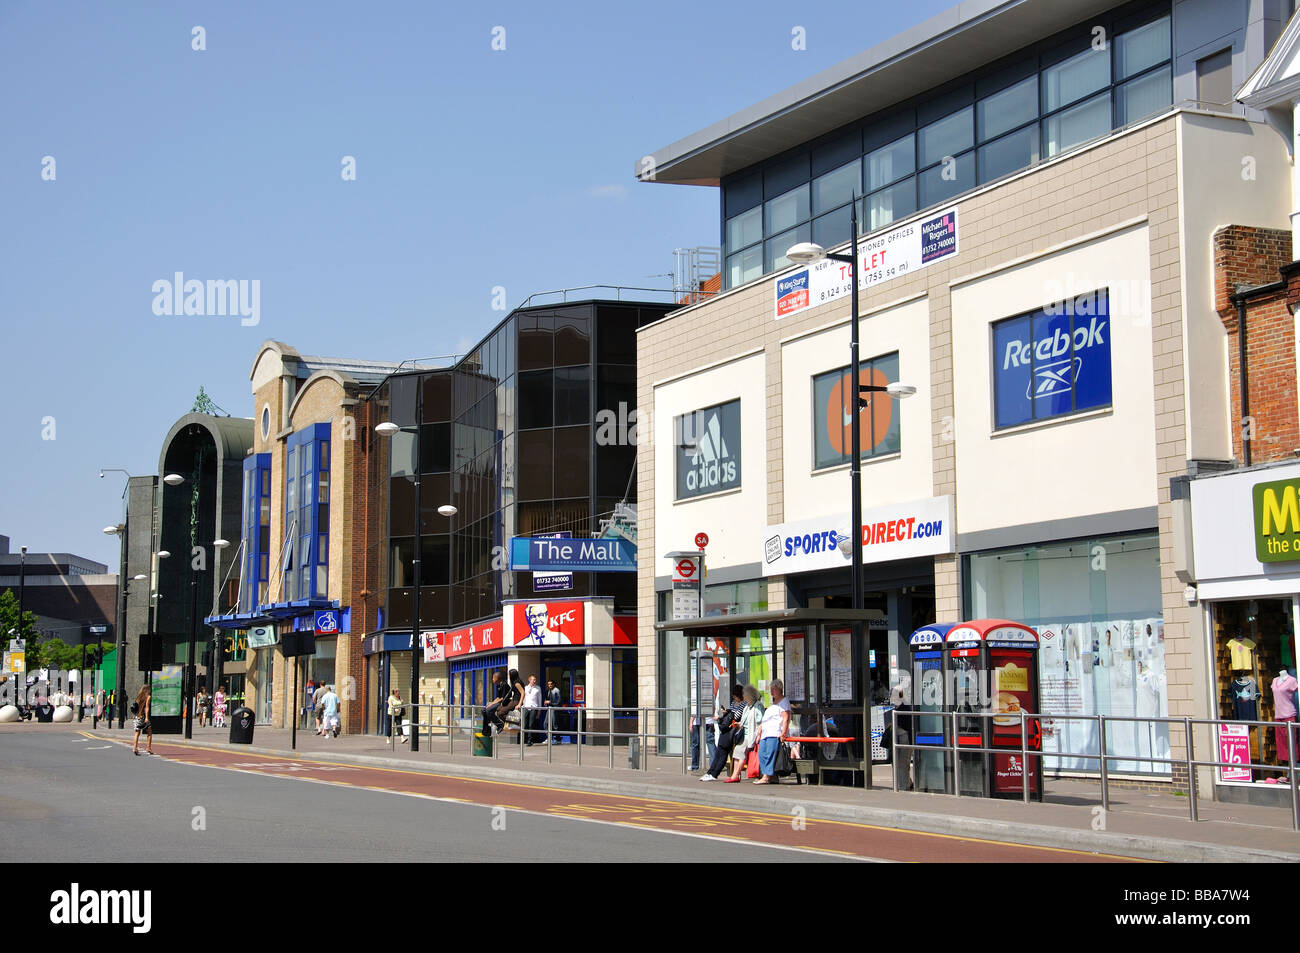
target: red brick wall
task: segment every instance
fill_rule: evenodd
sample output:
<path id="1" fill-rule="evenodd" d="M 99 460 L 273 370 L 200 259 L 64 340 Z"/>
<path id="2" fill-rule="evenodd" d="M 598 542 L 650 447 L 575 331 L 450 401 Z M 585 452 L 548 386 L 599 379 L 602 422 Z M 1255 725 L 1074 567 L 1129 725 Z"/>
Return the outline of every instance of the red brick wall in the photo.
<path id="1" fill-rule="evenodd" d="M 348 568 L 344 575 L 343 604 L 352 606 L 348 670 L 337 675 L 352 675 L 358 688 L 356 698 L 344 702 L 344 729 L 350 733 L 361 733 L 367 711 L 371 716 L 369 727 L 374 732 L 375 700 L 369 697 L 361 642 L 378 627 L 378 610 L 383 600 L 386 553 L 383 536 L 386 515 L 387 461 L 385 443 L 374 434 L 374 427 L 382 418 L 374 416 L 374 401 L 358 400 L 350 410 L 356 422 L 355 439 L 345 443 L 346 465 L 352 477 L 352 491 L 345 516 L 345 531 L 350 539 Z"/>
<path id="2" fill-rule="evenodd" d="M 1300 300 L 1300 272 L 1289 277 L 1289 288 L 1250 299 L 1246 302 L 1246 331 L 1248 390 L 1252 464 L 1295 458 L 1300 443 L 1300 420 L 1297 413 L 1296 323 L 1287 306 L 1288 299 Z M 1238 321 L 1236 308 L 1230 298 L 1240 285 L 1256 286 L 1278 281 L 1283 267 L 1293 260 L 1290 231 L 1233 225 L 1219 229 L 1214 236 L 1215 307 L 1230 337 L 1228 344 L 1234 458 L 1243 461 Z"/>

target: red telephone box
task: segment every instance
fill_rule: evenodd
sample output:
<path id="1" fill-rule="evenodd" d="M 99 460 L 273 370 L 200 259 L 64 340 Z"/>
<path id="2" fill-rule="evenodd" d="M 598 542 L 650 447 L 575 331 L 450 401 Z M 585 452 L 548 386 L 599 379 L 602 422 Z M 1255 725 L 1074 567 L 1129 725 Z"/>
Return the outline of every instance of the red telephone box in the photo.
<path id="1" fill-rule="evenodd" d="M 958 712 L 957 746 L 1014 749 L 1007 753 L 980 754 L 976 752 L 960 753 L 961 793 L 1015 799 L 1023 796 L 1024 772 L 1028 770 L 1030 795 L 1042 800 L 1041 756 L 1022 757 L 1022 714 L 1038 715 L 1040 708 L 1037 632 L 1027 626 L 1007 620 L 976 620 L 957 625 L 946 633 L 944 655 L 952 691 L 951 710 Z M 1028 751 L 1041 752 L 1041 725 L 1038 718 L 1025 718 L 1024 741 Z M 961 713 L 994 716 L 960 718 Z"/>

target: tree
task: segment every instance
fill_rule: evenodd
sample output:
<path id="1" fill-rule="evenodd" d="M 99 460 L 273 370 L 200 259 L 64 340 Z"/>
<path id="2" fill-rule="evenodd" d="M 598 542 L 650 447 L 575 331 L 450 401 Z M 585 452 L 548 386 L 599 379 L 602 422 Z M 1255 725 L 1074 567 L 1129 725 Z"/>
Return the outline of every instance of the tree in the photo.
<path id="1" fill-rule="evenodd" d="M 28 610 L 24 611 L 21 626 L 19 620 L 18 596 L 10 589 L 6 589 L 0 596 L 0 638 L 5 639 L 3 644 L 6 649 L 9 641 L 14 638 L 22 638 L 30 644 L 39 636 L 36 630 L 36 615 Z M 15 629 L 19 631 L 10 632 Z"/>

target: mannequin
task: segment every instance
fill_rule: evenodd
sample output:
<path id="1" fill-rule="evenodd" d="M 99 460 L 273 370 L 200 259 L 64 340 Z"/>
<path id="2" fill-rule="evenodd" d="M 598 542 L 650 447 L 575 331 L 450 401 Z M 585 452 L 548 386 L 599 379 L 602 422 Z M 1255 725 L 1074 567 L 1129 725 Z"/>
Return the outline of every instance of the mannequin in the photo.
<path id="1" fill-rule="evenodd" d="M 1296 678 L 1283 668 L 1273 680 L 1271 685 L 1274 701 L 1275 720 L 1284 723 L 1275 727 L 1275 739 L 1279 764 L 1288 764 L 1293 756 L 1290 748 L 1288 723 L 1296 720 L 1295 692 L 1298 684 Z"/>

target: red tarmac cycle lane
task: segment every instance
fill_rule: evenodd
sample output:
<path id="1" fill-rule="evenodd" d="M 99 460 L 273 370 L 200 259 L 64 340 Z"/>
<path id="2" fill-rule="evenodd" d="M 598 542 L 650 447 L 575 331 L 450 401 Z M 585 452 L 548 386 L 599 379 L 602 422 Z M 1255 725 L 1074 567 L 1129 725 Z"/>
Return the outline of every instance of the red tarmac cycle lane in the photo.
<path id="1" fill-rule="evenodd" d="M 353 765 L 314 759 L 290 759 L 197 746 L 154 743 L 154 751 L 171 761 L 344 785 L 357 788 L 419 796 L 662 831 L 720 837 L 743 842 L 818 851 L 844 856 L 907 862 L 1067 862 L 1072 863 L 1133 862 L 1132 858 L 1051 848 L 1007 844 L 973 838 L 901 831 L 863 824 L 807 818 L 797 824 L 794 816 L 631 796 L 580 792 L 514 782 L 462 778 L 410 770 Z M 800 804 L 795 789 L 781 787 L 791 795 L 791 812 Z"/>

